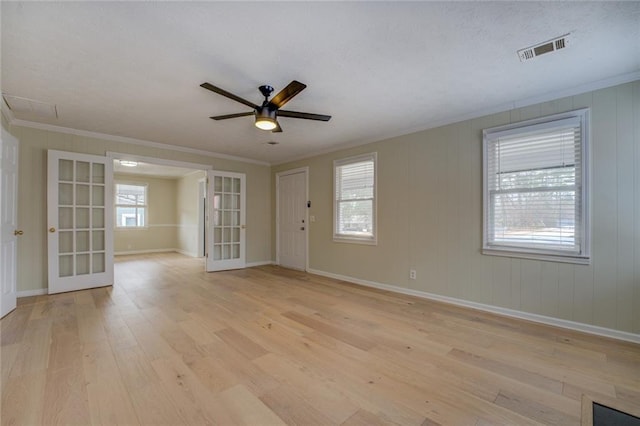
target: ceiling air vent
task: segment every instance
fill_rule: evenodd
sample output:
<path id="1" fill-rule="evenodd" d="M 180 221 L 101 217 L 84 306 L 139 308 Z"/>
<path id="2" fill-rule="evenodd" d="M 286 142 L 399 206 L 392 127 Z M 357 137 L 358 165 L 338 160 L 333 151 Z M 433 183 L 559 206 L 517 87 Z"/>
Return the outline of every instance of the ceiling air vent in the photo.
<path id="1" fill-rule="evenodd" d="M 562 49 L 566 48 L 569 44 L 569 34 L 566 34 L 559 37 L 546 41 L 542 43 L 519 50 L 518 51 L 518 56 L 521 62 L 527 61 L 539 56 Z"/>
<path id="2" fill-rule="evenodd" d="M 6 104 L 12 112 L 18 118 L 23 115 L 27 118 L 45 118 L 54 119 L 58 118 L 58 114 L 56 105 L 30 99 L 4 94 L 3 93 L 3 98 Z"/>

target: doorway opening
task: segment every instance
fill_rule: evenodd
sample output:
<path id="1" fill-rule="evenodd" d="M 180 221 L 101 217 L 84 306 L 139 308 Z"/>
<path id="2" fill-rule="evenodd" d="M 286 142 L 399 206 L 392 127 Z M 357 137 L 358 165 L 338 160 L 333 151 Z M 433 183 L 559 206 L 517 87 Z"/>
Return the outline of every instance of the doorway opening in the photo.
<path id="1" fill-rule="evenodd" d="M 114 243 L 114 256 L 121 255 L 166 252 L 177 252 L 192 257 L 205 259 L 206 254 L 206 245 L 205 238 L 207 226 L 206 179 L 207 171 L 212 167 L 206 165 L 110 152 L 106 155 L 113 160 L 115 211 Z"/>

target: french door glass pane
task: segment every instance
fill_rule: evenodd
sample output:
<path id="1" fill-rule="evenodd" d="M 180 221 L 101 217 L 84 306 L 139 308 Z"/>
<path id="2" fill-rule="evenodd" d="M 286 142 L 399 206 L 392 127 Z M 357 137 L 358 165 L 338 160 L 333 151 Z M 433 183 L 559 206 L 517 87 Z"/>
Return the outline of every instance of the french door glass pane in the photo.
<path id="1" fill-rule="evenodd" d="M 105 193 L 105 166 L 87 161 L 78 161 L 61 159 L 57 162 L 59 167 L 58 174 L 58 247 L 59 251 L 58 266 L 58 277 L 69 277 L 106 271 L 105 248 L 105 208 L 106 204 Z"/>

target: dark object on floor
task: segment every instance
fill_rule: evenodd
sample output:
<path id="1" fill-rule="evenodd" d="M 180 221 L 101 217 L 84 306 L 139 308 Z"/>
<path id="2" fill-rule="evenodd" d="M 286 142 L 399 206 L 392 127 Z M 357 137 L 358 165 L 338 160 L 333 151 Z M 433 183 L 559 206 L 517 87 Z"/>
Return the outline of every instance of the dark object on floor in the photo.
<path id="1" fill-rule="evenodd" d="M 593 426 L 640 426 L 640 418 L 606 406 L 593 402 Z"/>

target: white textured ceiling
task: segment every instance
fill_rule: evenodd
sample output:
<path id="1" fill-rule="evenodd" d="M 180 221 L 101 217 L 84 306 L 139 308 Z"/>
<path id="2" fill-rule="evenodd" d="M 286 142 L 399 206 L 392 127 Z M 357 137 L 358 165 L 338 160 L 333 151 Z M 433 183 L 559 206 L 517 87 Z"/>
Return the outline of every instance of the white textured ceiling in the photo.
<path id="1" fill-rule="evenodd" d="M 183 2 L 2 2 L 2 93 L 57 105 L 58 118 L 13 117 L 60 126 L 222 153 L 274 163 L 350 145 L 403 134 L 527 99 L 640 71 L 640 2 Z M 245 106 L 198 87 L 205 80 L 258 104 L 262 100 L 257 87 L 268 82 L 278 91 L 295 78 L 308 86 L 285 109 L 333 115 L 328 123 L 280 117 L 284 133 L 274 134 L 254 128 L 251 116 L 215 122 L 209 116 L 249 110 Z M 516 50 L 570 32 L 571 47 L 521 64 Z"/>

